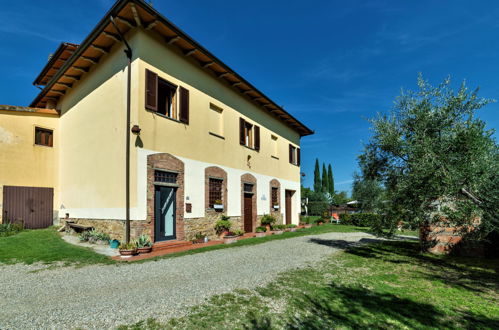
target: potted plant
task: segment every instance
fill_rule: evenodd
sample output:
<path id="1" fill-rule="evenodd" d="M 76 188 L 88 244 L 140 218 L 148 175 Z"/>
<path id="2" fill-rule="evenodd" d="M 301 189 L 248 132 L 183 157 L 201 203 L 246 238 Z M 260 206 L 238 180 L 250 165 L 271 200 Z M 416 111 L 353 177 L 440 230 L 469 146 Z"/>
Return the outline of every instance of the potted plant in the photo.
<path id="1" fill-rule="evenodd" d="M 217 221 L 215 225 L 215 230 L 218 235 L 222 238 L 226 235 L 228 234 L 232 225 L 229 219 L 230 219 L 230 217 L 223 215 L 222 215 L 220 220 Z"/>
<path id="2" fill-rule="evenodd" d="M 237 242 L 237 238 L 245 234 L 244 230 L 236 229 L 231 231 L 226 235 L 224 237 L 224 244 L 231 244 Z"/>
<path id="3" fill-rule="evenodd" d="M 193 238 L 193 243 L 196 244 L 204 243 L 205 241 L 206 234 L 205 236 L 203 233 L 199 232 L 197 233 L 196 234 L 194 240 Z"/>
<path id="4" fill-rule="evenodd" d="M 283 234 L 284 230 L 287 227 L 284 225 L 278 224 L 280 225 L 276 225 L 272 227 L 274 234 L 277 235 Z"/>
<path id="5" fill-rule="evenodd" d="M 291 232 L 295 232 L 297 229 L 297 225 L 293 224 L 288 224 L 290 225 L 286 225 L 286 230 Z"/>
<path id="6" fill-rule="evenodd" d="M 132 256 L 137 254 L 137 244 L 134 242 L 131 242 L 127 243 L 121 243 L 119 247 L 119 251 L 121 256 L 128 257 Z"/>
<path id="7" fill-rule="evenodd" d="M 320 226 L 324 224 L 324 220 L 323 218 L 319 218 L 315 220 L 315 223 Z"/>
<path id="8" fill-rule="evenodd" d="M 261 219 L 261 225 L 266 227 L 267 229 L 267 231 L 269 231 L 271 230 L 271 226 L 276 222 L 276 219 L 272 216 L 268 214 L 265 214 Z"/>
<path id="9" fill-rule="evenodd" d="M 220 200 L 215 200 L 213 206 L 214 209 L 217 210 L 223 210 L 223 202 Z"/>
<path id="10" fill-rule="evenodd" d="M 262 237 L 266 236 L 266 231 L 267 231 L 266 227 L 260 226 L 256 228 L 256 232 L 255 237 Z"/>
<path id="11" fill-rule="evenodd" d="M 137 247 L 138 253 L 147 253 L 151 252 L 152 248 L 152 244 L 151 239 L 149 235 L 144 234 L 140 236 L 137 241 Z"/>
<path id="12" fill-rule="evenodd" d="M 95 235 L 96 240 L 96 244 L 102 245 L 106 245 L 110 239 L 110 238 L 109 234 L 102 232 L 96 232 Z"/>

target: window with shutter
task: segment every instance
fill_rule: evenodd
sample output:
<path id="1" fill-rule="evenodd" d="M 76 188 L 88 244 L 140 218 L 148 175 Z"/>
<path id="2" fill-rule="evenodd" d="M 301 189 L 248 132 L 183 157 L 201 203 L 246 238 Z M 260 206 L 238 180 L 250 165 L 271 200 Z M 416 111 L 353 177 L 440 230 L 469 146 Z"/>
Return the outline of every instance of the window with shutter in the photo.
<path id="1" fill-rule="evenodd" d="M 179 120 L 185 124 L 189 124 L 189 90 L 186 89 L 182 87 L 180 87 L 180 109 Z"/>
<path id="2" fill-rule="evenodd" d="M 245 120 L 242 118 L 240 118 L 240 143 L 241 145 L 245 145 Z"/>
<path id="3" fill-rule="evenodd" d="M 53 147 L 53 131 L 51 130 L 38 127 L 35 127 L 35 144 L 44 146 Z"/>
<path id="4" fill-rule="evenodd" d="M 157 111 L 158 109 L 158 78 L 157 74 L 151 71 L 146 69 L 146 74 L 145 99 L 146 97 L 145 104 L 146 108 L 150 110 Z"/>
<path id="5" fill-rule="evenodd" d="M 254 128 L 254 149 L 258 151 L 260 150 L 260 127 L 255 125 Z"/>
<path id="6" fill-rule="evenodd" d="M 298 162 L 299 153 L 298 149 L 294 146 L 290 144 L 289 147 L 289 162 L 294 165 L 299 165 Z"/>
<path id="7" fill-rule="evenodd" d="M 300 148 L 297 148 L 297 160 L 296 165 L 300 166 L 301 161 L 300 157 L 301 158 L 300 152 Z"/>

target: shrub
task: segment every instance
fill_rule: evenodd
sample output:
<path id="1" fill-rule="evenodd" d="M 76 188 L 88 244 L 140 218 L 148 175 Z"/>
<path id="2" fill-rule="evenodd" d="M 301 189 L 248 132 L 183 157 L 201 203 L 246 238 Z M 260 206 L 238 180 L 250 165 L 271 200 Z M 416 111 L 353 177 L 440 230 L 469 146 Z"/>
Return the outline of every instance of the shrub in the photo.
<path id="1" fill-rule="evenodd" d="M 286 228 L 295 228 L 298 226 L 295 224 L 290 224 L 286 225 Z"/>
<path id="2" fill-rule="evenodd" d="M 377 226 L 375 227 L 383 226 L 382 222 L 383 218 L 381 215 L 372 213 L 356 213 L 352 214 L 340 214 L 340 220 L 342 224 L 358 226 L 363 227 L 370 227 Z"/>
<path id="3" fill-rule="evenodd" d="M 261 224 L 264 225 L 271 225 L 275 223 L 276 221 L 276 219 L 272 216 L 268 214 L 265 214 L 261 219 Z"/>
<path id="4" fill-rule="evenodd" d="M 22 226 L 18 224 L 6 223 L 2 224 L 0 224 L 0 237 L 5 237 L 14 235 L 18 233 L 23 230 Z"/>
<path id="5" fill-rule="evenodd" d="M 275 225 L 271 228 L 274 230 L 276 230 L 280 231 L 285 229 L 286 227 L 286 225 L 285 225 L 277 224 L 279 225 Z"/>
<path id="6" fill-rule="evenodd" d="M 231 233 L 232 235 L 236 236 L 240 236 L 244 235 L 245 231 L 240 229 L 234 229 L 236 230 L 232 230 Z"/>
<path id="7" fill-rule="evenodd" d="M 266 227 L 260 226 L 256 228 L 256 232 L 258 233 L 265 232 L 267 231 Z"/>
<path id="8" fill-rule="evenodd" d="M 219 220 L 215 225 L 215 230 L 217 234 L 219 234 L 225 231 L 229 231 L 232 225 L 230 221 L 228 220 Z"/>
<path id="9" fill-rule="evenodd" d="M 311 224 L 309 223 L 314 223 L 317 218 L 319 217 L 316 216 L 302 216 L 300 219 L 300 223 Z"/>
<path id="10" fill-rule="evenodd" d="M 132 241 L 133 242 L 125 243 L 124 242 L 119 245 L 119 250 L 133 250 L 137 248 L 137 243 Z"/>
<path id="11" fill-rule="evenodd" d="M 149 235 L 144 234 L 140 236 L 139 237 L 137 240 L 137 247 L 141 248 L 146 247 L 151 247 L 152 245 L 151 239 Z"/>
<path id="12" fill-rule="evenodd" d="M 111 240 L 109 234 L 103 232 L 95 231 L 97 230 L 92 230 L 90 231 L 84 231 L 78 235 L 79 240 L 84 242 L 89 241 L 94 242 L 98 240 L 107 241 Z"/>
<path id="13" fill-rule="evenodd" d="M 91 232 L 92 231 L 85 231 L 81 232 L 78 236 L 79 240 L 83 242 L 90 241 L 88 240 L 92 237 Z"/>
<path id="14" fill-rule="evenodd" d="M 320 201 L 314 202 L 310 201 L 308 204 L 308 213 L 309 215 L 322 216 L 325 210 L 326 212 L 329 208 L 329 203 L 325 201 Z"/>

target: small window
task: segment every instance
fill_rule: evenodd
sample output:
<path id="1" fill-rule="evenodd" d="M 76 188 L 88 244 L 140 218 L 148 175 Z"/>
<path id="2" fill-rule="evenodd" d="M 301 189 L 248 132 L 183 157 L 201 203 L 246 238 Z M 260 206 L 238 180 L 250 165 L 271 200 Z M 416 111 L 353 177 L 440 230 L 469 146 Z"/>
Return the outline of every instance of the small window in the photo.
<path id="1" fill-rule="evenodd" d="M 177 173 L 175 173 L 163 171 L 156 170 L 155 173 L 155 182 L 166 183 L 176 184 L 177 182 Z"/>
<path id="2" fill-rule="evenodd" d="M 178 116 L 176 102 L 176 96 L 177 86 L 174 85 L 161 78 L 158 78 L 158 108 L 157 113 L 158 113 L 176 120 L 178 119 Z"/>
<path id="3" fill-rule="evenodd" d="M 271 136 L 272 144 L 272 156 L 276 158 L 278 158 L 278 137 L 273 135 Z"/>
<path id="4" fill-rule="evenodd" d="M 212 208 L 214 207 L 214 204 L 223 204 L 223 195 L 222 193 L 223 181 L 222 179 L 210 178 L 209 181 L 209 207 Z"/>
<path id="5" fill-rule="evenodd" d="M 35 144 L 44 146 L 53 147 L 53 131 L 51 130 L 38 127 L 35 127 Z"/>
<path id="6" fill-rule="evenodd" d="M 223 137 L 224 132 L 223 129 L 223 109 L 211 103 L 210 102 L 209 119 L 209 132 L 221 137 Z"/>
<path id="7" fill-rule="evenodd" d="M 243 189 L 245 193 L 252 193 L 253 191 L 253 184 L 245 183 L 244 184 Z"/>
<path id="8" fill-rule="evenodd" d="M 294 165 L 300 166 L 300 148 L 296 148 L 296 147 L 290 144 L 289 147 L 289 162 Z"/>
<path id="9" fill-rule="evenodd" d="M 278 205 L 278 188 L 276 187 L 272 187 L 271 193 L 271 197 L 272 205 Z"/>

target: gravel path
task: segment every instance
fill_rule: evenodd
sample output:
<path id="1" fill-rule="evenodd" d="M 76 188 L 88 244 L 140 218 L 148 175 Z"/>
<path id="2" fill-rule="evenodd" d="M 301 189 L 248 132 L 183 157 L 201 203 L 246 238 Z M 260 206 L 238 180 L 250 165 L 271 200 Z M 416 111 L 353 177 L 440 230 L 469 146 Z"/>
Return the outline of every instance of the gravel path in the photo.
<path id="1" fill-rule="evenodd" d="M 119 325 L 133 323 L 152 317 L 164 322 L 171 317 L 185 315 L 187 307 L 199 304 L 212 295 L 224 293 L 240 288 L 250 289 L 267 283 L 275 278 L 280 272 L 304 266 L 342 248 L 344 244 L 336 244 L 333 240 L 356 242 L 364 238 L 374 237 L 364 233 L 329 233 L 320 235 L 306 236 L 270 242 L 252 246 L 233 248 L 138 264 L 89 266 L 81 268 L 64 267 L 32 273 L 38 266 L 16 265 L 0 266 L 0 329 L 114 328 Z"/>

